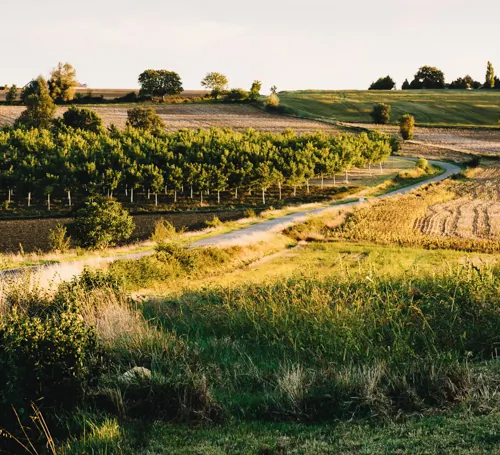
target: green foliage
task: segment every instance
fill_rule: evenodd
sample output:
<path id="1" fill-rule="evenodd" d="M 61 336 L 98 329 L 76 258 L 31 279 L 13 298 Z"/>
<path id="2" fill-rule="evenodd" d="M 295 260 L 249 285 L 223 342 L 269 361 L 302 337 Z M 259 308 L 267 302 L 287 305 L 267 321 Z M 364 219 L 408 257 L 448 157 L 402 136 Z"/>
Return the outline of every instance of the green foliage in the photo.
<path id="1" fill-rule="evenodd" d="M 389 76 L 379 78 L 376 82 L 374 82 L 370 85 L 369 90 L 391 90 L 395 88 L 396 84 L 392 78 L 388 75 Z"/>
<path id="2" fill-rule="evenodd" d="M 374 123 L 379 124 L 389 124 L 390 118 L 391 106 L 387 104 L 381 103 L 377 103 L 379 104 L 374 105 L 371 115 Z"/>
<path id="3" fill-rule="evenodd" d="M 237 89 L 232 89 L 226 94 L 225 99 L 226 101 L 235 103 L 247 101 L 249 98 L 249 93 L 246 91 L 240 88 L 235 88 Z"/>
<path id="4" fill-rule="evenodd" d="M 78 403 L 95 373 L 95 356 L 98 350 L 96 335 L 73 308 L 48 307 L 37 314 L 24 314 L 13 308 L 9 315 L 0 319 L 0 400 L 3 405 L 13 405 L 16 409 L 28 408 L 30 401 L 43 400 L 44 405 L 70 407 Z"/>
<path id="5" fill-rule="evenodd" d="M 413 80 L 410 85 L 410 89 L 441 89 L 445 88 L 445 80 L 444 73 L 436 67 L 422 66 L 415 75 Z"/>
<path id="6" fill-rule="evenodd" d="M 9 105 L 13 105 L 15 102 L 17 98 L 17 87 L 14 83 L 9 89 L 6 95 L 6 103 Z"/>
<path id="7" fill-rule="evenodd" d="M 413 139 L 414 136 L 415 120 L 413 116 L 409 114 L 404 114 L 401 118 L 399 123 L 401 136 L 405 140 L 409 140 Z"/>
<path id="8" fill-rule="evenodd" d="M 430 166 L 427 160 L 423 158 L 420 158 L 417 162 L 417 167 L 427 172 L 430 168 Z"/>
<path id="9" fill-rule="evenodd" d="M 67 233 L 67 227 L 61 224 L 57 224 L 56 227 L 49 232 L 49 238 L 51 245 L 53 251 L 62 253 L 66 253 L 70 249 L 71 241 L 71 237 Z"/>
<path id="10" fill-rule="evenodd" d="M 86 201 L 83 206 L 76 212 L 74 220 L 71 225 L 71 230 L 75 239 L 81 246 L 91 249 L 103 249 L 109 247 L 114 246 L 118 243 L 128 239 L 131 235 L 135 227 L 132 217 L 122 207 L 120 203 L 103 197 L 95 196 Z"/>
<path id="11" fill-rule="evenodd" d="M 162 218 L 155 223 L 155 228 L 154 232 L 151 237 L 151 240 L 156 242 L 161 243 L 169 241 L 174 241 L 178 240 L 183 231 L 178 232 L 172 223 Z"/>
<path id="12" fill-rule="evenodd" d="M 89 109 L 73 107 L 75 106 L 72 106 L 63 114 L 62 121 L 66 126 L 75 129 L 79 129 L 96 133 L 99 133 L 103 128 L 103 123 L 101 118 L 93 111 Z"/>
<path id="13" fill-rule="evenodd" d="M 140 94 L 160 97 L 164 97 L 167 95 L 173 96 L 178 95 L 183 91 L 182 82 L 178 73 L 165 70 L 155 70 L 149 69 L 140 74 L 138 80 L 141 87 Z"/>
<path id="14" fill-rule="evenodd" d="M 77 84 L 76 75 L 76 70 L 68 63 L 62 64 L 64 63 L 59 62 L 56 68 L 53 69 L 48 84 L 50 95 L 55 102 L 60 103 L 71 101 L 74 97 Z"/>
<path id="15" fill-rule="evenodd" d="M 484 87 L 490 89 L 495 88 L 495 72 L 492 63 L 488 60 Z"/>
<path id="16" fill-rule="evenodd" d="M 209 220 L 205 221 L 205 225 L 209 228 L 215 228 L 219 227 L 223 225 L 223 222 L 216 216 L 214 216 L 212 220 Z"/>
<path id="17" fill-rule="evenodd" d="M 213 98 L 218 99 L 219 95 L 224 92 L 227 88 L 228 80 L 226 76 L 220 73 L 216 72 L 211 72 L 206 75 L 205 78 L 201 81 L 201 85 L 206 88 L 211 90 L 212 96 Z"/>
<path id="18" fill-rule="evenodd" d="M 278 95 L 275 93 L 271 93 L 269 97 L 267 98 L 266 102 L 266 106 L 269 106 L 273 108 L 277 108 L 280 104 L 280 100 Z"/>
<path id="19" fill-rule="evenodd" d="M 451 89 L 478 89 L 480 88 L 482 84 L 478 81 L 474 81 L 472 77 L 469 75 L 467 75 L 463 78 L 459 78 L 449 84 L 447 87 Z"/>
<path id="20" fill-rule="evenodd" d="M 44 78 L 40 76 L 37 80 L 32 82 L 28 87 L 23 90 L 22 99 L 27 108 L 22 112 L 20 116 L 16 121 L 15 125 L 18 127 L 35 128 L 49 128 L 56 111 L 56 108 L 48 90 L 47 83 Z"/>
<path id="21" fill-rule="evenodd" d="M 166 129 L 164 122 L 160 117 L 153 108 L 138 106 L 127 111 L 127 125 L 134 128 L 143 130 L 148 131 L 154 134 L 158 134 Z"/>
<path id="22" fill-rule="evenodd" d="M 409 82 L 406 78 L 402 85 L 402 90 L 409 90 L 411 87 Z"/>
<path id="23" fill-rule="evenodd" d="M 262 88 L 262 82 L 257 80 L 255 80 L 252 84 L 250 91 L 250 95 L 249 96 L 251 101 L 257 101 L 260 97 L 260 91 Z"/>

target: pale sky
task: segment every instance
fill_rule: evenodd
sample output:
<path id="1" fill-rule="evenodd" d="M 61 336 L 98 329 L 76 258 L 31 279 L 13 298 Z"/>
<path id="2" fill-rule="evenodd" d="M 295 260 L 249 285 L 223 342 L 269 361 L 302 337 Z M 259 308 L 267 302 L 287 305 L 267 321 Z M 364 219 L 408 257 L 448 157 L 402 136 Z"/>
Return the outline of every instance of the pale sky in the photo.
<path id="1" fill-rule="evenodd" d="M 207 72 L 216 71 L 227 74 L 231 87 L 249 88 L 254 78 L 263 81 L 265 91 L 274 84 L 280 90 L 305 89 L 366 89 L 373 80 L 390 73 L 399 87 L 406 77 L 411 79 L 418 68 L 426 64 L 443 69 L 447 81 L 469 74 L 479 81 L 484 81 L 486 62 L 490 59 L 500 74 L 500 39 L 499 34 L 500 0 L 342 0 L 182 0 L 0 0 L 0 84 L 21 85 L 40 74 L 46 76 L 59 61 L 71 63 L 76 69 L 79 81 L 95 88 L 137 88 L 137 76 L 147 68 L 173 70 L 181 75 L 185 89 L 199 89 L 201 80 Z"/>

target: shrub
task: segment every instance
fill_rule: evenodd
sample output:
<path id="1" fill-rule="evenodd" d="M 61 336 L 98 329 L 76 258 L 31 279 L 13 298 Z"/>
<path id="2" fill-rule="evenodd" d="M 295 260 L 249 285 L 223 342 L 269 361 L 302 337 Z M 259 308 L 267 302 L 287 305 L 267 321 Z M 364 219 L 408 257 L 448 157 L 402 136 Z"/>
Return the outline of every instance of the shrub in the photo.
<path id="1" fill-rule="evenodd" d="M 154 232 L 151 237 L 151 240 L 157 242 L 161 242 L 177 240 L 179 237 L 179 235 L 183 233 L 182 229 L 179 233 L 172 223 L 162 218 L 155 223 L 155 228 Z"/>
<path id="2" fill-rule="evenodd" d="M 14 308 L 11 313 L 0 322 L 0 402 L 7 405 L 12 405 L 18 409 L 25 407 L 32 401 L 43 399 L 43 403 L 48 405 L 70 407 L 78 403 L 93 376 L 96 372 L 95 354 L 97 353 L 97 339 L 93 329 L 86 325 L 80 315 L 70 308 L 60 311 L 55 308 L 49 308 L 37 316 L 22 314 Z"/>
<path id="3" fill-rule="evenodd" d="M 245 90 L 244 90 L 240 88 L 238 89 L 232 89 L 226 94 L 225 99 L 226 101 L 231 102 L 243 102 L 248 100 L 249 98 L 249 93 Z"/>
<path id="4" fill-rule="evenodd" d="M 389 124 L 390 120 L 390 116 L 391 106 L 387 104 L 381 103 L 377 103 L 379 104 L 374 105 L 373 109 L 370 115 L 371 115 L 374 123 L 379 124 Z"/>
<path id="5" fill-rule="evenodd" d="M 247 209 L 243 212 L 244 218 L 253 218 L 257 217 L 256 213 L 254 209 Z"/>
<path id="6" fill-rule="evenodd" d="M 87 131 L 91 131 L 97 133 L 101 131 L 103 127 L 103 123 L 101 118 L 93 111 L 89 109 L 82 108 L 70 107 L 63 115 L 62 122 L 67 126 L 75 129 L 79 129 Z"/>
<path id="7" fill-rule="evenodd" d="M 71 225 L 71 229 L 75 238 L 81 246 L 90 249 L 103 249 L 115 245 L 119 242 L 129 239 L 135 227 L 132 217 L 128 213 L 119 202 L 98 196 L 100 197 L 94 197 L 85 202 L 82 208 L 77 211 L 75 218 Z"/>
<path id="8" fill-rule="evenodd" d="M 422 158 L 420 158 L 417 162 L 417 168 L 419 168 L 427 172 L 431 169 L 431 167 L 426 159 Z"/>
<path id="9" fill-rule="evenodd" d="M 70 248 L 71 241 L 71 237 L 67 235 L 67 227 L 57 223 L 56 227 L 49 232 L 49 238 L 51 246 L 53 251 L 62 253 L 66 253 Z"/>
<path id="10" fill-rule="evenodd" d="M 401 135 L 404 140 L 409 140 L 413 139 L 414 135 L 415 120 L 413 116 L 409 114 L 406 114 L 401 117 L 399 125 L 400 127 L 400 131 Z"/>
<path id="11" fill-rule="evenodd" d="M 205 225 L 209 228 L 216 228 L 224 224 L 223 223 L 217 216 L 214 216 L 212 220 L 207 220 L 205 221 Z"/>
<path id="12" fill-rule="evenodd" d="M 155 134 L 159 133 L 165 129 L 165 124 L 161 118 L 154 109 L 140 106 L 135 108 L 134 108 L 127 111 L 127 126 L 142 130 L 149 131 Z"/>
<path id="13" fill-rule="evenodd" d="M 268 98 L 266 102 L 266 106 L 269 107 L 276 108 L 279 106 L 280 102 L 279 96 L 275 93 L 273 92 Z"/>

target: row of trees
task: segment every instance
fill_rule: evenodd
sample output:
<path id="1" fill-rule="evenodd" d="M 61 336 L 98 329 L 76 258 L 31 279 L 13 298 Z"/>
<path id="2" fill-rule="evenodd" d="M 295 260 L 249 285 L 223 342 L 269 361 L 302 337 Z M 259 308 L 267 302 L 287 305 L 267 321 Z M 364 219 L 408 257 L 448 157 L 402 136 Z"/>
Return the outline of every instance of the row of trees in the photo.
<path id="1" fill-rule="evenodd" d="M 334 136 L 321 132 L 298 135 L 290 130 L 277 134 L 248 130 L 242 133 L 227 129 L 183 130 L 173 133 L 154 133 L 130 127 L 124 130 L 98 131 L 75 130 L 62 125 L 48 129 L 6 129 L 0 133 L 0 188 L 6 192 L 9 201 L 14 193 L 26 196 L 29 206 L 34 193 L 45 195 L 49 210 L 51 197 L 56 194 L 72 205 L 72 194 L 84 195 L 103 194 L 111 196 L 118 191 L 123 192 L 134 203 L 134 192 L 141 189 L 158 203 L 158 194 L 171 194 L 176 202 L 178 191 L 186 191 L 192 199 L 196 192 L 203 202 L 203 193 L 217 192 L 220 203 L 220 192 L 231 189 L 236 199 L 240 190 L 260 190 L 265 204 L 266 190 L 271 186 L 277 186 L 281 192 L 283 184 L 295 188 L 305 185 L 309 191 L 309 180 L 316 177 L 322 178 L 345 172 L 347 181 L 349 169 L 386 160 L 396 145 L 389 136 L 376 132 L 358 135 L 346 134 Z"/>
<path id="2" fill-rule="evenodd" d="M 430 66 L 424 66 L 419 69 L 410 83 L 407 78 L 402 85 L 402 90 L 421 89 L 477 89 L 482 88 L 487 89 L 500 88 L 500 79 L 495 76 L 495 72 L 492 63 L 488 61 L 484 83 L 475 80 L 469 75 L 457 79 L 448 84 L 445 81 L 445 75 L 440 69 Z M 391 90 L 397 87 L 394 80 L 389 76 L 379 78 L 379 79 L 370 85 L 369 90 Z"/>

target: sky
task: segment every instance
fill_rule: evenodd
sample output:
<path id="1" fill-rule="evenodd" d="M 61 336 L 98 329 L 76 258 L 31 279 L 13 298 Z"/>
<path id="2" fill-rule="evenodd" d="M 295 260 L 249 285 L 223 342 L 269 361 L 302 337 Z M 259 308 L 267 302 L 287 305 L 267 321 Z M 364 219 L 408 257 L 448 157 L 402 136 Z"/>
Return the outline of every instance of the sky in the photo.
<path id="1" fill-rule="evenodd" d="M 498 31 L 500 0 L 477 0 L 473 2 L 458 0 L 186 0 L 0 0 L 0 41 L 2 45 L 0 64 L 0 84 L 22 85 L 41 74 L 46 77 L 58 62 L 69 62 L 76 68 L 79 81 L 93 88 L 138 88 L 137 76 L 145 69 L 164 69 L 179 72 L 185 89 L 197 90 L 206 73 L 216 71 L 227 75 L 231 87 L 249 88 L 254 79 L 262 80 L 265 92 L 274 84 L 280 90 L 317 89 L 365 89 L 378 77 L 390 74 L 400 87 L 405 78 L 411 79 L 419 67 L 426 65 L 436 66 L 443 70 L 448 81 L 470 74 L 475 80 L 484 81 L 487 60 L 491 60 L 500 74 L 500 51 Z"/>

